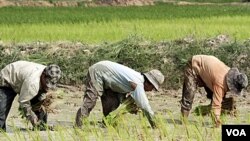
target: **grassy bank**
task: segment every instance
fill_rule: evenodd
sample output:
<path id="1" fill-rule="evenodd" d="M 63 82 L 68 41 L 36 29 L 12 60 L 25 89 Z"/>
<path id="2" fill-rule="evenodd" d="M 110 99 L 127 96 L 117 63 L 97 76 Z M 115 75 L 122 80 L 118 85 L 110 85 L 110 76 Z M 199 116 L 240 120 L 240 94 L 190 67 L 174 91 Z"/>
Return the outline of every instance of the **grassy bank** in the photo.
<path id="1" fill-rule="evenodd" d="M 22 42 L 45 41 L 52 42 L 60 40 L 77 41 L 93 44 L 99 44 L 103 42 L 117 42 L 131 35 L 136 34 L 158 41 L 165 40 L 171 40 L 181 38 L 188 36 L 192 36 L 196 38 L 205 38 L 221 34 L 227 34 L 241 40 L 249 38 L 250 36 L 249 30 L 250 16 L 250 6 L 220 6 L 216 5 L 198 6 L 180 6 L 169 4 L 159 4 L 161 5 L 136 7 L 137 6 L 123 7 L 92 7 L 88 8 L 84 7 L 66 8 L 65 7 L 55 8 L 10 7 L 0 8 L 0 39 L 6 42 Z"/>
<path id="2" fill-rule="evenodd" d="M 121 41 L 114 43 L 106 43 L 95 46 L 81 43 L 82 42 L 60 42 L 54 43 L 38 42 L 27 44 L 12 44 L 0 46 L 1 52 L 1 68 L 5 65 L 15 60 L 24 59 L 46 64 L 49 63 L 56 63 L 60 65 L 64 73 L 64 77 L 62 78 L 61 82 L 65 84 L 72 84 L 81 85 L 86 75 L 89 66 L 101 60 L 110 60 L 121 63 L 142 72 L 155 68 L 160 69 L 166 77 L 164 88 L 180 88 L 182 84 L 182 72 L 186 62 L 192 55 L 199 54 L 205 54 L 214 55 L 231 67 L 233 66 L 238 67 L 250 76 L 250 72 L 248 68 L 250 60 L 248 56 L 250 53 L 250 44 L 249 39 L 243 42 L 239 42 L 233 38 L 226 42 L 213 45 L 210 43 L 217 40 L 212 38 L 203 40 L 189 39 L 182 39 L 178 40 L 157 42 L 151 40 L 147 40 L 141 37 L 134 35 L 136 36 L 131 36 Z"/>

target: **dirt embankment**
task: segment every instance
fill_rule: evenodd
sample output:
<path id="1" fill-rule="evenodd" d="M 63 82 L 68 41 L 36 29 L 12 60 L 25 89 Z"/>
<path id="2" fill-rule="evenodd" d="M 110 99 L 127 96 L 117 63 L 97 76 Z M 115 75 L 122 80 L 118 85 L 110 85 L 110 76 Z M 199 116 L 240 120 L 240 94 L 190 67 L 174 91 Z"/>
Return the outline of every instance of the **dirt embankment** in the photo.
<path id="1" fill-rule="evenodd" d="M 32 6 L 49 7 L 71 7 L 84 6 L 88 7 L 89 6 L 123 6 L 134 5 L 138 6 L 147 5 L 152 5 L 154 4 L 154 0 L 110 0 L 90 1 L 85 0 L 73 1 L 48 1 L 40 0 L 36 1 L 30 0 L 14 1 L 6 0 L 0 0 L 0 7 L 13 6 L 29 6 L 34 7 Z"/>
<path id="2" fill-rule="evenodd" d="M 250 3 L 245 1 L 241 2 L 221 3 L 198 2 L 191 2 L 172 0 L 160 0 L 162 1 L 156 0 L 77 0 L 73 1 L 65 0 L 56 1 L 52 0 L 0 0 L 0 7 L 13 6 L 27 6 L 36 7 L 34 6 L 43 7 L 72 7 L 83 6 L 87 7 L 104 6 L 132 6 L 130 5 L 138 6 L 149 5 L 153 5 L 158 2 L 167 3 L 172 3 L 178 5 L 225 5 L 250 5 Z"/>

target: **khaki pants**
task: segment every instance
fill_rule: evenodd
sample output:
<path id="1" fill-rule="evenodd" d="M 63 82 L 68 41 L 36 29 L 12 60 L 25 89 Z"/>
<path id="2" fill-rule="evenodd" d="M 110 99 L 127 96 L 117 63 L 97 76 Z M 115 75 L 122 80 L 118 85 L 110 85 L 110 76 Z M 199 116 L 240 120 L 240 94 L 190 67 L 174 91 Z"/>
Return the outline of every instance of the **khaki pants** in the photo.
<path id="1" fill-rule="evenodd" d="M 89 72 L 86 79 L 86 88 L 85 93 L 83 98 L 83 102 L 82 106 L 78 109 L 76 116 L 76 126 L 80 127 L 81 125 L 82 127 L 82 119 L 88 117 L 93 108 L 95 107 L 98 97 L 101 97 L 101 99 L 103 111 L 104 116 L 106 116 L 111 112 L 118 108 L 122 100 L 123 99 L 124 99 L 126 95 L 114 92 L 109 89 L 105 89 L 103 90 L 103 94 L 100 96 L 97 90 L 99 88 L 95 88 L 92 81 L 91 80 Z"/>
<path id="2" fill-rule="evenodd" d="M 207 98 L 212 99 L 213 92 L 207 87 L 198 74 L 193 71 L 192 66 L 192 60 L 190 59 L 186 67 L 185 66 L 184 75 L 184 79 L 182 95 L 181 104 L 181 111 L 185 111 L 189 112 L 192 108 L 192 104 L 194 99 L 195 91 L 196 91 L 198 87 L 204 87 L 204 88 L 207 93 Z"/>

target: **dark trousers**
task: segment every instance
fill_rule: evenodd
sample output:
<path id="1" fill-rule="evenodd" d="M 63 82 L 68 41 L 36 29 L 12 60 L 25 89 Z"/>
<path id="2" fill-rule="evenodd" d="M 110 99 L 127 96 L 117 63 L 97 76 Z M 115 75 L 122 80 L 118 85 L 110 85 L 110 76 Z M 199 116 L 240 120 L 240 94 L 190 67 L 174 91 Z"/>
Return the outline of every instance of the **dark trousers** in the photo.
<path id="1" fill-rule="evenodd" d="M 0 87 L 0 131 L 1 129 L 5 131 L 6 131 L 6 120 L 10 110 L 13 102 L 17 94 L 12 88 L 6 87 Z M 41 120 L 42 123 L 47 123 L 47 113 L 45 109 L 41 109 L 34 111 L 34 112 L 37 116 L 39 120 Z M 38 95 L 34 97 L 31 101 L 31 106 L 34 105 L 38 106 L 36 104 L 40 102 L 41 105 L 40 106 L 42 105 L 42 102 L 38 100 L 38 97 L 44 92 L 40 91 L 39 91 Z"/>
<path id="2" fill-rule="evenodd" d="M 4 130 L 5 132 L 6 130 L 6 120 L 10 110 L 15 97 L 17 94 L 12 88 L 4 87 L 0 87 L 0 129 Z"/>
<path id="3" fill-rule="evenodd" d="M 105 117 L 111 112 L 117 109 L 121 103 L 126 97 L 126 95 L 124 94 L 117 93 L 110 90 L 106 90 L 104 94 L 101 97 L 102 109 L 103 107 L 103 113 Z"/>

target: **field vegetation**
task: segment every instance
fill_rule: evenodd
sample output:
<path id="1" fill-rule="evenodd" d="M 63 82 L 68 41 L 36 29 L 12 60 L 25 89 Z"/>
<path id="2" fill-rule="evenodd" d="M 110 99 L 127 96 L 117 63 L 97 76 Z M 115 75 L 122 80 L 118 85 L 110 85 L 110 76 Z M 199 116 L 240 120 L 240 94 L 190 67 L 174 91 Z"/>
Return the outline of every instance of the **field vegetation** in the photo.
<path id="1" fill-rule="evenodd" d="M 130 35 L 136 34 L 152 40 L 160 41 L 163 40 L 171 40 L 190 36 L 201 39 L 206 38 L 220 34 L 227 34 L 236 38 L 239 40 L 247 39 L 250 35 L 249 31 L 250 15 L 250 7 L 241 5 L 237 6 L 223 5 L 208 5 L 196 6 L 198 5 L 181 6 L 170 4 L 158 4 L 154 6 L 144 6 L 138 7 L 134 6 L 124 7 L 61 7 L 54 8 L 34 7 L 8 7 L 0 8 L 0 39 L 5 42 L 20 42 L 43 41 L 47 41 L 51 42 L 60 40 L 77 41 L 92 44 L 98 44 L 104 42 L 116 42 L 128 37 Z"/>
<path id="2" fill-rule="evenodd" d="M 165 140 L 210 140 L 217 141 L 221 140 L 221 128 L 213 128 L 213 123 L 210 117 L 192 114 L 188 123 L 181 124 L 179 106 L 183 78 L 182 73 L 187 61 L 192 55 L 199 54 L 214 55 L 231 67 L 237 67 L 249 76 L 250 54 L 250 7 L 242 5 L 192 5 L 180 6 L 173 4 L 158 4 L 154 6 L 104 7 L 56 7 L 52 8 L 38 7 L 10 7 L 0 8 L 0 69 L 7 64 L 17 60 L 28 60 L 44 64 L 55 63 L 59 65 L 63 72 L 63 76 L 59 83 L 82 88 L 88 67 L 100 60 L 110 60 L 124 64 L 138 71 L 144 72 L 154 68 L 161 70 L 166 78 L 162 91 L 148 98 L 156 112 L 159 128 L 154 130 L 150 128 L 147 120 L 140 112 L 136 116 L 129 114 L 124 115 L 116 127 L 108 125 L 104 129 L 101 123 L 103 115 L 100 110 L 100 102 L 90 116 L 83 129 L 72 128 L 77 108 L 81 105 L 83 91 L 75 92 L 60 89 L 56 94 L 64 100 L 60 106 L 61 113 L 49 116 L 50 122 L 60 120 L 69 122 L 70 126 L 66 126 L 64 122 L 56 125 L 56 131 L 31 131 L 29 125 L 22 121 L 24 130 L 19 127 L 16 119 L 8 119 L 8 125 L 12 132 L 0 133 L 0 140 L 30 140 L 34 141 L 53 140 L 72 141 L 85 140 Z M 239 114 L 236 118 L 223 114 L 222 119 L 224 123 L 249 124 L 250 119 L 248 99 L 239 100 Z M 202 104 L 202 95 L 196 95 L 194 107 Z"/>
<path id="3" fill-rule="evenodd" d="M 184 1 L 191 2 L 195 2 L 208 3 L 224 3 L 237 2 L 242 2 L 245 0 L 183 0 Z M 177 0 L 177 1 L 181 1 L 182 0 Z"/>
<path id="4" fill-rule="evenodd" d="M 6 44 L 5 46 L 0 46 L 1 52 L 1 60 L 0 65 L 1 69 L 5 65 L 19 59 L 29 60 L 45 64 L 51 63 L 55 63 L 60 65 L 64 73 L 63 72 L 64 77 L 61 79 L 61 83 L 72 85 L 82 85 L 87 72 L 88 67 L 101 60 L 110 60 L 121 63 L 135 69 L 135 70 L 143 72 L 147 71 L 153 68 L 157 68 L 161 70 L 167 78 L 163 87 L 170 89 L 177 89 L 182 87 L 182 71 L 187 61 L 192 55 L 199 54 L 203 54 L 214 55 L 231 67 L 238 67 L 249 75 L 250 75 L 249 66 L 250 43 L 249 39 L 241 42 L 233 38 L 227 37 L 226 42 L 216 43 L 217 37 L 200 40 L 193 38 L 181 39 L 170 41 L 159 41 L 161 42 L 151 41 L 136 35 L 133 35 L 121 41 L 112 43 L 105 43 L 98 45 L 94 45 L 84 44 L 80 42 L 57 42 L 53 43 L 41 42 L 36 42 L 27 44 L 19 43 Z"/>

